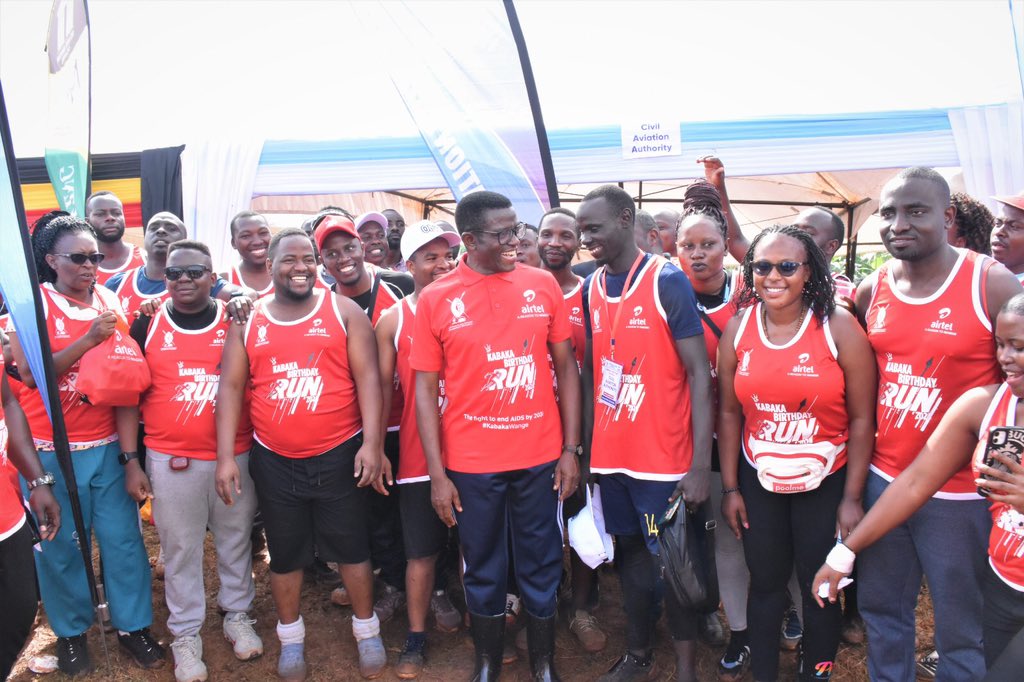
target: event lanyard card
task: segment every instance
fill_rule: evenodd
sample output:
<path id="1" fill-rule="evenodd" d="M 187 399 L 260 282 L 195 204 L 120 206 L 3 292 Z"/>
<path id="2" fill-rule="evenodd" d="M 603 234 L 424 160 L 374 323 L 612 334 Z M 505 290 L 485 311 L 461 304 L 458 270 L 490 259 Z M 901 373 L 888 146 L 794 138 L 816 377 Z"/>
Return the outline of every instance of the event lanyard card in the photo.
<path id="1" fill-rule="evenodd" d="M 622 383 L 623 367 L 624 366 L 606 357 L 602 357 L 601 361 L 602 375 L 600 402 L 611 408 L 617 407 L 619 395 Z"/>

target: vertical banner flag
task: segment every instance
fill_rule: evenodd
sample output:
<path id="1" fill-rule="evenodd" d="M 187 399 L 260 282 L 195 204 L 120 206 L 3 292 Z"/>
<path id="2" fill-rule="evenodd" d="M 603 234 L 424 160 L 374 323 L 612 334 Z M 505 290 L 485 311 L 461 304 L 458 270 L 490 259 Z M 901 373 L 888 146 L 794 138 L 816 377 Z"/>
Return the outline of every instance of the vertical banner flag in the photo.
<path id="1" fill-rule="evenodd" d="M 67 436 L 45 323 L 24 208 L 2 85 L 0 85 L 0 151 L 3 157 L 0 161 L 0 245 L 0 289 L 28 364 L 52 423 L 55 453 L 68 489 L 72 520 L 79 538 L 87 537 Z M 90 544 L 82 541 L 79 545 L 86 571 L 87 581 L 94 605 L 99 605 L 96 577 L 92 566 Z"/>
<path id="2" fill-rule="evenodd" d="M 535 225 L 557 197 L 552 169 L 540 147 L 535 119 L 540 112 L 524 81 L 524 64 L 520 59 L 526 44 L 518 45 L 510 24 L 514 10 L 508 16 L 502 3 L 492 0 L 469 3 L 369 2 L 351 3 L 370 34 L 387 47 L 374 54 L 385 60 L 389 75 L 457 201 L 474 190 L 496 191 L 510 198 L 520 219 Z"/>
<path id="3" fill-rule="evenodd" d="M 1024 0 L 1008 0 L 1015 45 L 1017 57 L 1018 69 L 1021 81 L 1022 93 L 1024 93 Z"/>
<path id="4" fill-rule="evenodd" d="M 49 123 L 46 140 L 45 164 L 61 208 L 78 217 L 85 217 L 84 204 L 88 193 L 89 177 L 91 53 L 88 14 L 86 0 L 54 0 L 51 11 L 46 46 L 49 70 Z"/>

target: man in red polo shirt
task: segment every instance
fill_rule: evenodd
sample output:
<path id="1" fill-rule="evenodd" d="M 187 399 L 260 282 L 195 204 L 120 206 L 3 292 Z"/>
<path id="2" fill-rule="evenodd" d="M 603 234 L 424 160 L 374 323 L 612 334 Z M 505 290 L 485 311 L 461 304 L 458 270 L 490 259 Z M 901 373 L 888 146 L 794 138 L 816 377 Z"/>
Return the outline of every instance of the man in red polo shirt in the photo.
<path id="1" fill-rule="evenodd" d="M 227 505 L 233 504 L 233 495 L 243 495 L 236 460 L 236 437 L 247 393 L 254 435 L 249 467 L 264 525 L 270 557 L 270 587 L 279 619 L 277 633 L 282 645 L 277 674 L 287 680 L 305 679 L 304 626 L 299 607 L 304 567 L 312 563 L 315 549 L 324 562 L 339 562 L 341 575 L 353 602 L 353 632 L 358 643 L 360 673 L 371 679 L 381 675 L 387 659 L 372 601 L 372 576 L 366 518 L 368 484 L 382 489 L 381 401 L 375 339 L 367 316 L 349 299 L 316 286 L 317 266 L 312 243 L 303 231 L 291 228 L 276 234 L 269 246 L 275 293 L 258 301 L 245 326 L 230 325 L 224 349 L 217 403 L 217 492 Z"/>
<path id="2" fill-rule="evenodd" d="M 455 219 L 468 253 L 454 273 L 425 289 L 418 300 L 410 363 L 416 372 L 416 415 L 429 473 L 433 507 L 449 527 L 459 523 L 465 570 L 464 584 L 476 654 L 475 680 L 494 680 L 499 676 L 502 660 L 509 539 L 510 530 L 521 597 L 528 613 L 528 646 L 534 679 L 558 679 L 553 669 L 555 605 L 562 560 L 562 532 L 556 504 L 575 490 L 579 477 L 576 453 L 579 441 L 580 389 L 577 366 L 569 341 L 570 332 L 561 289 L 549 272 L 516 264 L 516 249 L 523 230 L 507 197 L 481 190 L 465 197 L 457 206 Z M 444 375 L 448 406 L 442 419 L 437 410 L 439 373 Z M 549 352 L 558 378 L 560 399 L 557 403 L 548 371 Z"/>

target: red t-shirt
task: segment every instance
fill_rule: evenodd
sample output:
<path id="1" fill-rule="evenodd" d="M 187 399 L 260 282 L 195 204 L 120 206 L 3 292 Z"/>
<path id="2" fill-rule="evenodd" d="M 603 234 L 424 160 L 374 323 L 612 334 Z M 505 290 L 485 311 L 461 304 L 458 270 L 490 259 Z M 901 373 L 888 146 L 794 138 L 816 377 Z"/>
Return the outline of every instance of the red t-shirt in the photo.
<path id="1" fill-rule="evenodd" d="M 313 294 L 318 300 L 312 311 L 301 319 L 289 322 L 279 321 L 271 316 L 263 299 L 258 301 L 246 325 L 244 337 L 250 368 L 251 417 L 256 440 L 275 453 L 289 458 L 308 458 L 323 454 L 359 433 L 362 428 L 354 381 L 349 366 L 346 331 L 333 292 L 317 289 Z"/>
<path id="2" fill-rule="evenodd" d="M 151 372 L 152 384 L 143 396 L 141 403 L 142 420 L 145 424 L 145 446 L 159 452 L 209 461 L 216 460 L 216 429 L 214 413 L 220 374 L 220 362 L 227 331 L 231 323 L 226 316 L 224 302 L 214 301 L 218 309 L 217 319 L 204 329 L 186 330 L 176 325 L 167 313 L 166 305 L 162 306 L 150 323 L 145 345 L 145 356 Z M 252 444 L 252 428 L 246 404 L 243 408 L 234 452 L 241 453 L 248 451 Z"/>
<path id="3" fill-rule="evenodd" d="M 427 287 L 419 296 L 410 363 L 416 371 L 443 373 L 449 404 L 442 418 L 442 436 L 447 468 L 464 473 L 492 473 L 524 469 L 556 460 L 561 452 L 562 427 L 547 363 L 547 344 L 569 340 L 570 332 L 563 295 L 553 276 L 541 269 L 518 265 L 512 272 L 481 276 L 464 261 L 453 273 Z"/>
<path id="4" fill-rule="evenodd" d="M 989 508 L 992 519 L 988 550 L 990 564 L 994 572 L 1010 587 L 1024 593 L 1024 515 L 1017 511 L 1009 504 L 993 501 Z M 990 428 L 1002 426 L 1015 426 L 1018 399 L 1004 382 L 997 390 L 983 420 L 979 433 L 979 443 L 972 459 L 972 474 L 977 475 L 977 466 L 983 461 Z"/>
<path id="5" fill-rule="evenodd" d="M 169 292 L 165 290 L 158 294 L 152 295 L 144 294 L 138 289 L 137 280 L 140 270 L 145 266 L 140 266 L 127 272 L 120 281 L 115 292 L 125 313 L 130 315 L 138 311 L 143 303 L 148 300 L 156 300 L 159 304 L 169 298 Z"/>
<path id="6" fill-rule="evenodd" d="M 685 368 L 680 359 L 659 291 L 658 280 L 668 261 L 660 257 L 651 257 L 642 266 L 621 297 L 608 297 L 604 289 L 603 267 L 591 275 L 588 292 L 594 373 L 594 423 L 590 470 L 596 473 L 624 473 L 636 479 L 667 481 L 679 480 L 690 468 L 692 461 L 691 399 Z M 604 358 L 612 359 L 623 367 L 616 407 L 601 402 Z M 611 327 L 620 316 L 616 332 L 614 358 L 611 347 Z M 667 406 L 671 406 L 671 418 L 666 418 Z M 621 315 L 616 314 L 621 306 L 626 306 Z"/>
<path id="7" fill-rule="evenodd" d="M 755 466 L 756 452 L 783 459 L 789 456 L 818 456 L 824 466 L 828 459 L 817 453 L 841 448 L 828 472 L 833 473 L 846 464 L 845 445 L 848 439 L 848 417 L 846 408 L 845 375 L 837 360 L 838 354 L 827 319 L 822 325 L 809 310 L 797 334 L 785 345 L 776 345 L 767 340 L 763 327 L 760 303 L 745 310 L 734 341 L 737 360 L 734 389 L 743 411 L 744 422 L 742 444 L 744 454 L 751 466 Z"/>
<path id="8" fill-rule="evenodd" d="M 97 285 L 102 286 L 115 275 L 121 272 L 139 267 L 145 264 L 145 257 L 141 249 L 135 245 L 131 245 L 131 254 L 128 260 L 119 267 L 112 269 L 106 269 L 100 266 L 97 267 Z"/>
<path id="9" fill-rule="evenodd" d="M 897 292 L 890 264 L 881 266 L 866 316 L 868 338 L 875 352 L 879 375 L 876 442 L 870 470 L 892 481 L 915 459 L 949 407 L 957 398 L 971 388 L 999 383 L 1002 377 L 995 355 L 993 331 L 985 308 L 985 286 L 992 259 L 967 250 L 960 250 L 960 256 L 943 285 L 928 298 L 911 298 Z M 949 499 L 978 499 L 970 466 L 966 466 L 934 496 Z"/>
<path id="10" fill-rule="evenodd" d="M 103 287 L 97 286 L 93 291 L 93 308 L 78 308 L 72 305 L 48 283 L 40 287 L 51 350 L 54 354 L 65 349 L 88 332 L 93 319 L 99 315 L 99 311 L 110 309 L 123 316 L 121 309 L 113 293 Z M 113 407 L 95 407 L 84 400 L 84 396 L 77 391 L 76 385 L 80 364 L 80 359 L 66 372 L 56 377 L 69 441 L 73 443 L 89 443 L 111 437 L 116 431 Z M 26 389 L 21 394 L 21 404 L 34 438 L 53 442 L 52 426 L 38 389 Z"/>

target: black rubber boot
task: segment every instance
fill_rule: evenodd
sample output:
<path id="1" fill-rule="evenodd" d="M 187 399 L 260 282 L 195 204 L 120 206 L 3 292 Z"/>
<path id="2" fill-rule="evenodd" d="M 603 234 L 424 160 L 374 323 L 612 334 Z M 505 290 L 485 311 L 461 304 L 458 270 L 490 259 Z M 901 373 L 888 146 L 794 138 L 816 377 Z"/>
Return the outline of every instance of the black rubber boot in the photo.
<path id="1" fill-rule="evenodd" d="M 475 650 L 475 669 L 470 682 L 494 682 L 499 679 L 502 663 L 504 646 L 505 614 L 494 616 L 481 616 L 470 612 L 470 628 Z"/>
<path id="2" fill-rule="evenodd" d="M 554 668 L 555 626 L 556 619 L 554 615 L 546 618 L 539 618 L 528 614 L 527 631 L 529 658 L 533 682 L 560 682 L 560 678 Z"/>

